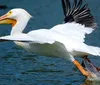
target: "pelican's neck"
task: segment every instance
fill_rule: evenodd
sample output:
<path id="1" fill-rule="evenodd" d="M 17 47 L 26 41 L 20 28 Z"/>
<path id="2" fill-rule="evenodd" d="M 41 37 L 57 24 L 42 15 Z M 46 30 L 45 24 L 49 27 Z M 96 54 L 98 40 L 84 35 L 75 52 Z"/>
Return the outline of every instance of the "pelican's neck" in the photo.
<path id="1" fill-rule="evenodd" d="M 12 35 L 18 33 L 22 33 L 25 28 L 27 24 L 30 19 L 30 17 L 28 16 L 21 16 L 23 17 L 18 17 L 16 20 L 16 24 L 12 27 L 11 34 Z"/>

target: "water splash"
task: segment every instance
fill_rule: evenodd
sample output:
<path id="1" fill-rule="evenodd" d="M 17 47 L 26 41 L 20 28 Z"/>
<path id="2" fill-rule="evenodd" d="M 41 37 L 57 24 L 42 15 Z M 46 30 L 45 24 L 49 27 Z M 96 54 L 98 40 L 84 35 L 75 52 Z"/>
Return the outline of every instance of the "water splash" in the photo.
<path id="1" fill-rule="evenodd" d="M 81 85 L 100 85 L 100 68 L 99 68 L 92 64 L 90 60 L 87 58 L 85 59 L 84 60 L 84 64 L 85 68 L 90 75 L 88 77 L 85 81 L 84 84 Z"/>

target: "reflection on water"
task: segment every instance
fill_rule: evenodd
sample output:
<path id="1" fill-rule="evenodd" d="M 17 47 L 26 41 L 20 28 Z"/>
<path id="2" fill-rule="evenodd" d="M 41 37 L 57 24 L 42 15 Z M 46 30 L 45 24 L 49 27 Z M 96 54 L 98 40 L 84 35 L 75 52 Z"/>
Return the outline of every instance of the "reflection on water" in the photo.
<path id="1" fill-rule="evenodd" d="M 89 74 L 89 75 L 86 79 L 84 83 L 84 84 L 81 85 L 100 85 L 100 68 L 96 67 L 90 60 L 89 58 L 85 57 L 83 61 L 84 67 Z"/>
<path id="2" fill-rule="evenodd" d="M 71 62 L 66 62 L 65 60 L 58 58 L 50 58 L 36 55 L 28 53 L 22 49 L 21 49 L 17 47 L 12 43 L 11 42 L 7 42 L 5 43 L 0 43 L 0 85 L 79 85 L 83 83 L 85 77 L 80 74 Z M 62 23 L 63 19 L 63 13 L 61 9 L 61 5 L 60 0 L 29 0 L 31 1 L 23 0 L 1 0 L 3 4 L 3 5 L 7 5 L 8 8 L 4 10 L 0 10 L 0 15 L 4 14 L 5 13 L 12 8 L 14 8 L 18 7 L 26 9 L 30 14 L 34 16 L 34 20 L 33 18 L 28 24 L 25 31 L 23 32 L 27 32 L 34 29 L 45 28 L 50 28 L 55 25 L 59 23 Z M 98 13 L 100 9 L 100 0 L 84 0 L 88 2 L 94 15 L 99 27 L 100 16 L 99 16 L 100 14 Z M 94 33 L 93 35 L 90 35 L 90 41 L 87 37 L 87 42 L 88 44 L 97 45 L 100 47 L 100 36 L 100 29 L 97 29 Z M 0 36 L 6 35 L 10 33 L 11 26 L 1 26 L 0 24 Z M 93 57 L 92 59 L 96 65 L 100 66 L 100 62 L 99 57 Z M 87 79 L 83 85 L 92 85 L 93 81 Z M 95 2 L 96 6 L 94 8 L 94 4 Z M 79 59 L 78 59 L 79 61 L 81 60 Z M 92 36 L 92 40 L 91 39 Z M 96 82 L 98 82 L 97 80 Z"/>
<path id="3" fill-rule="evenodd" d="M 100 85 L 100 79 L 95 79 L 89 80 L 91 79 L 86 79 L 84 83 L 84 84 L 81 85 Z"/>

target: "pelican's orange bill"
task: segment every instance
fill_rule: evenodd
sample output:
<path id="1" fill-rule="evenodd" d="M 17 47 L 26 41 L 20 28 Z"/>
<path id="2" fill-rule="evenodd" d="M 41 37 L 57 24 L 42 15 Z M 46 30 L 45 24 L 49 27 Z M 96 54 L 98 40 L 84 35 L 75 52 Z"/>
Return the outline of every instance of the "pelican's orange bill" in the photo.
<path id="1" fill-rule="evenodd" d="M 1 15 L 0 20 L 6 19 L 8 15 L 6 14 L 2 16 Z"/>
<path id="2" fill-rule="evenodd" d="M 0 24 L 11 24 L 12 26 L 13 27 L 16 23 L 17 21 L 14 19 L 6 18 L 10 15 L 6 14 L 0 17 Z"/>
<path id="3" fill-rule="evenodd" d="M 7 18 L 6 19 L 0 20 L 0 24 L 11 24 L 12 26 L 13 27 L 16 23 L 17 21 L 13 19 Z"/>

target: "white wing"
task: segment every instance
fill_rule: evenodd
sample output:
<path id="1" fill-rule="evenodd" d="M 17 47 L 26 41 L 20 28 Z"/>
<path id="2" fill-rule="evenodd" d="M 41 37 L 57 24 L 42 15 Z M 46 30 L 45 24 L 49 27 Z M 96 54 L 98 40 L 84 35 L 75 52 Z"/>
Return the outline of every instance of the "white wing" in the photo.
<path id="1" fill-rule="evenodd" d="M 9 35 L 0 37 L 0 41 L 2 42 L 3 41 L 31 41 L 33 39 L 31 37 L 25 34 L 17 34 L 13 35 Z"/>
<path id="2" fill-rule="evenodd" d="M 60 34 L 61 35 L 66 36 L 64 37 L 68 37 L 80 42 L 84 42 L 84 39 L 86 34 L 90 34 L 94 29 L 92 28 L 86 27 L 83 25 L 76 23 L 72 22 L 74 23 L 68 23 L 57 25 L 50 29 L 51 30 L 56 32 Z"/>
<path id="3" fill-rule="evenodd" d="M 40 29 L 38 30 L 34 30 L 29 32 L 28 35 L 32 37 L 37 43 L 47 43 L 51 44 L 55 42 L 55 39 L 52 37 L 57 34 L 56 33 L 54 34 L 55 33 L 47 29 Z"/>
<path id="4" fill-rule="evenodd" d="M 31 31 L 27 34 L 21 33 L 13 35 L 12 35 L 1 37 L 0 38 L 1 42 L 2 40 L 6 40 L 21 41 L 30 41 L 36 43 L 51 43 L 51 44 L 55 42 L 55 41 L 59 41 L 59 39 L 63 36 L 66 40 L 69 39 L 74 40 L 78 42 L 84 42 L 85 34 L 90 34 L 93 30 L 92 28 L 84 27 L 85 26 L 77 23 L 65 23 L 67 24 L 63 24 L 57 25 L 50 29 L 51 30 L 43 29 Z"/>
<path id="5" fill-rule="evenodd" d="M 7 36 L 0 37 L 0 40 L 2 42 L 2 41 L 21 41 L 21 42 L 32 42 L 32 43 L 40 43 L 40 44 L 47 43 L 51 44 L 55 42 L 55 40 L 51 38 L 53 38 L 48 35 L 48 36 L 46 36 L 46 33 L 48 34 L 49 33 L 50 34 L 48 31 L 46 32 L 46 31 L 41 30 L 39 31 L 38 29 L 37 31 L 31 31 L 31 32 L 29 32 L 28 34 L 20 33 L 19 34 L 9 35 Z M 47 33 L 48 32 L 48 33 Z M 52 34 L 51 35 L 52 35 Z"/>

